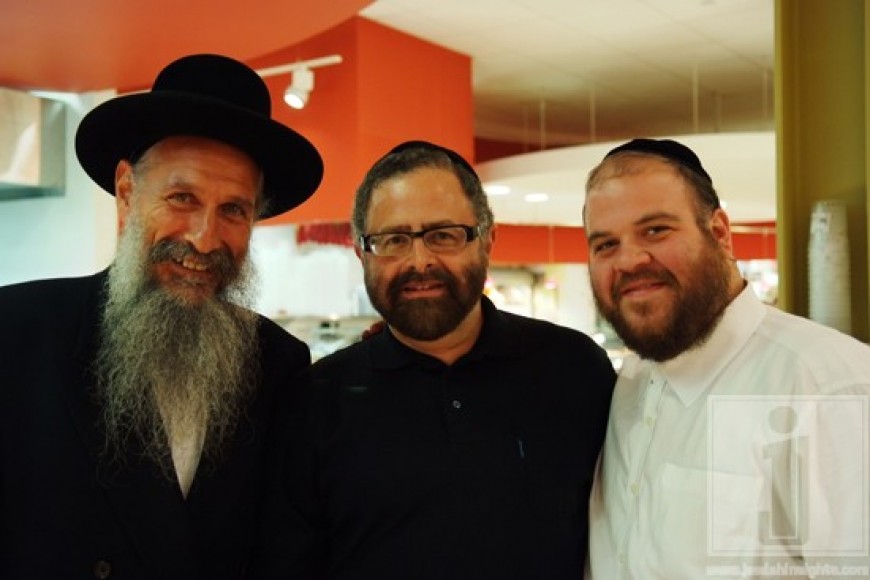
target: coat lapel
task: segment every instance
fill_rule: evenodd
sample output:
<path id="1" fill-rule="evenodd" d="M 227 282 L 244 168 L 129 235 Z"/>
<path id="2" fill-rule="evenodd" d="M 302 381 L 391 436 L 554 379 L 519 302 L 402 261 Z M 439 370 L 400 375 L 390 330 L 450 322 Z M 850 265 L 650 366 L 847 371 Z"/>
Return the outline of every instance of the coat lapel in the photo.
<path id="1" fill-rule="evenodd" d="M 203 456 L 187 498 L 187 507 L 202 546 L 213 546 L 221 544 L 218 535 L 227 533 L 227 527 L 238 527 L 245 518 L 253 517 L 252 504 L 260 499 L 254 496 L 261 477 L 263 462 L 266 415 L 269 411 L 265 388 L 262 375 L 261 381 L 247 407 L 236 432 L 221 455 L 213 461 Z M 261 350 L 268 350 L 264 333 L 260 332 L 259 337 Z M 282 361 L 292 369 L 292 361 Z M 268 373 L 267 368 L 260 371 Z"/>
<path id="2" fill-rule="evenodd" d="M 144 563 L 155 569 L 155 577 L 161 577 L 160 566 L 172 565 L 172 572 L 165 577 L 188 573 L 187 577 L 195 577 L 195 548 L 190 518 L 177 482 L 168 478 L 151 462 L 143 458 L 136 448 L 131 448 L 123 462 L 109 461 L 103 452 L 105 440 L 100 423 L 100 410 L 95 397 L 95 381 L 92 366 L 98 348 L 100 311 L 103 300 L 106 271 L 86 279 L 79 287 L 81 291 L 82 316 L 79 335 L 72 359 L 72 373 L 75 378 L 70 384 L 73 388 L 64 389 L 64 395 L 82 441 L 94 465 L 94 486 L 112 506 L 113 510 L 132 544 Z"/>
<path id="3" fill-rule="evenodd" d="M 186 501 L 191 524 L 197 531 L 200 545 L 207 546 L 220 542 L 217 536 L 227 533 L 227 526 L 240 523 L 235 519 L 229 522 L 230 515 L 243 513 L 250 508 L 252 484 L 259 476 L 257 470 L 261 464 L 257 456 L 260 452 L 260 446 L 254 444 L 253 435 L 247 421 L 231 446 L 217 461 L 210 461 L 204 457 L 201 461 Z"/>

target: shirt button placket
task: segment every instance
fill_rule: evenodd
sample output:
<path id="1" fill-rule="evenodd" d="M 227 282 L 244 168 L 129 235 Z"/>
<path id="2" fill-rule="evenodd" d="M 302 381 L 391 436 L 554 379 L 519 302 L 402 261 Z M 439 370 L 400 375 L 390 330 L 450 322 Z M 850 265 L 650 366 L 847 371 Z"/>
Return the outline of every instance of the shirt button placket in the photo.
<path id="1" fill-rule="evenodd" d="M 112 574 L 112 567 L 110 563 L 104 560 L 100 560 L 95 562 L 93 566 L 93 578 L 100 580 L 106 580 L 110 578 Z"/>
<path id="2" fill-rule="evenodd" d="M 463 392 L 461 388 L 460 381 L 452 369 L 448 368 L 444 372 L 442 376 L 442 402 L 446 416 L 446 423 L 450 438 L 453 443 L 458 443 L 467 440 L 470 434 L 463 400 L 458 396 Z"/>

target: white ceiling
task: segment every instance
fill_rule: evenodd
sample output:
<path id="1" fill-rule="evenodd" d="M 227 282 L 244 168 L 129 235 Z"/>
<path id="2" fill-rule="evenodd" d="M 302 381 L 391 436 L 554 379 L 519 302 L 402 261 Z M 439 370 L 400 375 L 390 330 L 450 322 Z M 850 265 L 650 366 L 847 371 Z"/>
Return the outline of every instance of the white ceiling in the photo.
<path id="1" fill-rule="evenodd" d="M 491 206 L 498 221 L 504 223 L 582 225 L 581 212 L 585 197 L 584 188 L 588 173 L 617 142 L 571 147 L 566 147 L 526 154 L 479 164 L 476 169 L 485 185 L 506 185 L 511 191 L 506 195 L 490 195 Z M 707 171 L 713 178 L 722 203 L 733 222 L 742 224 L 773 221 L 775 217 L 775 145 L 773 132 L 700 134 L 675 137 L 697 153 Z M 548 201 L 533 203 L 525 200 L 525 195 L 546 193 Z"/>
<path id="2" fill-rule="evenodd" d="M 377 0 L 360 13 L 365 17 L 472 57 L 476 138 L 518 142 L 529 152 L 571 145 L 589 145 L 599 158 L 608 147 L 594 144 L 617 142 L 638 136 L 682 136 L 713 133 L 728 134 L 726 147 L 709 145 L 707 154 L 697 151 L 718 187 L 727 186 L 730 213 L 735 221 L 773 220 L 775 213 L 774 148 L 771 134 L 753 143 L 742 143 L 735 134 L 773 131 L 773 0 Z M 492 198 L 497 219 L 504 222 L 578 224 L 585 174 L 593 162 L 580 148 L 575 156 L 564 151 L 545 163 L 548 169 L 538 171 L 526 161 L 524 174 L 516 175 L 516 167 L 500 168 L 497 162 L 482 165 L 482 178 L 514 185 L 514 191 L 503 199 Z M 524 193 L 548 192 L 551 201 L 532 205 L 522 201 Z M 750 160 L 744 152 L 728 154 L 728 146 L 759 153 Z M 553 168 L 556 157 L 567 166 Z"/>

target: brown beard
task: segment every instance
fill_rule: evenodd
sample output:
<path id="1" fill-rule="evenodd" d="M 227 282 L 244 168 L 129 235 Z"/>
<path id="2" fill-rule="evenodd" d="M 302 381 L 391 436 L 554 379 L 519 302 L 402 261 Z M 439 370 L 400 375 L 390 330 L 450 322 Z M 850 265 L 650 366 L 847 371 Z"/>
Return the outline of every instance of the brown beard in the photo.
<path id="1" fill-rule="evenodd" d="M 179 258 L 186 252 L 195 251 L 185 243 L 163 242 L 146 254 L 144 232 L 134 215 L 121 235 L 117 257 L 109 272 L 106 303 L 101 326 L 101 339 L 96 366 L 108 455 L 122 463 L 129 454 L 131 444 L 136 443 L 142 448 L 136 450 L 161 467 L 167 476 L 174 476 L 169 442 L 203 435 L 203 456 L 216 460 L 243 415 L 246 401 L 254 388 L 259 369 L 257 362 L 257 314 L 235 304 L 248 304 L 254 275 L 246 258 L 237 269 L 229 256 L 198 255 L 198 259 L 211 263 L 222 275 L 221 292 L 199 304 L 191 305 L 161 286 L 151 275 L 153 265 L 161 260 Z"/>
<path id="2" fill-rule="evenodd" d="M 642 271 L 623 276 L 611 291 L 611 305 L 603 304 L 597 292 L 593 292 L 596 305 L 603 316 L 611 324 L 626 346 L 643 358 L 659 362 L 669 360 L 688 350 L 700 346 L 707 340 L 718 323 L 729 301 L 730 268 L 727 258 L 713 238 L 708 233 L 705 247 L 691 276 L 682 284 L 668 271 L 660 267 L 652 266 Z M 675 291 L 676 295 L 670 315 L 658 328 L 652 329 L 635 328 L 621 309 L 620 287 L 638 280 L 651 280 L 665 283 Z M 649 315 L 654 307 L 646 304 L 636 307 L 636 314 Z"/>
<path id="3" fill-rule="evenodd" d="M 388 324 L 403 335 L 415 340 L 428 341 L 436 340 L 455 330 L 468 315 L 480 299 L 485 284 L 488 262 L 486 255 L 481 252 L 481 260 L 464 268 L 462 280 L 442 268 L 432 268 L 422 274 L 414 270 L 404 272 L 390 281 L 382 293 L 376 279 L 368 269 L 365 273 L 365 285 L 372 304 Z M 434 298 L 406 299 L 402 297 L 402 287 L 409 282 L 425 282 L 436 281 L 445 285 L 446 292 L 442 297 Z"/>

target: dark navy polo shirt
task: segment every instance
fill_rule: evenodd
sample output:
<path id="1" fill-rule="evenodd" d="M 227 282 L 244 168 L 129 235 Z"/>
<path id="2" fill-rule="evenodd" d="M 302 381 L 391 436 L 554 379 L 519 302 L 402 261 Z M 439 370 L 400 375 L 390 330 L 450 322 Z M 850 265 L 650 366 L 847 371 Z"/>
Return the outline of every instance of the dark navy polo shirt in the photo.
<path id="1" fill-rule="evenodd" d="M 581 577 L 586 550 L 587 504 L 595 465 L 604 436 L 615 372 L 604 351 L 583 333 L 546 322 L 499 311 L 483 297 L 483 330 L 472 350 L 450 366 L 401 344 L 388 330 L 319 361 L 310 370 L 308 392 L 293 423 L 281 464 L 280 499 L 270 507 L 269 544 L 283 562 L 278 567 L 291 578 L 377 579 L 576 580 Z"/>

